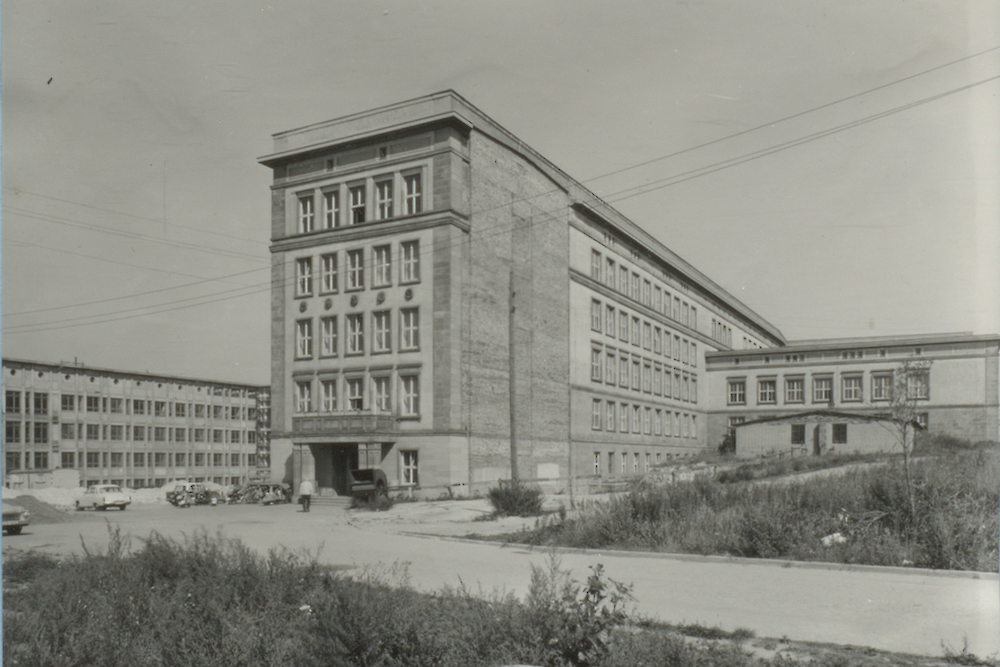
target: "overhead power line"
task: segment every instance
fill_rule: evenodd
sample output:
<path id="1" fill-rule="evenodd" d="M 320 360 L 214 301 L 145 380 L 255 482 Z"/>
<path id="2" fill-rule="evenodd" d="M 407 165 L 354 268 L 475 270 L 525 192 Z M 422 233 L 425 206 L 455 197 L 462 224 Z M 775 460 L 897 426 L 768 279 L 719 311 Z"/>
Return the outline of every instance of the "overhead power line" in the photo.
<path id="1" fill-rule="evenodd" d="M 619 201 L 637 196 L 706 175 L 778 152 L 802 145 L 867 123 L 872 122 L 957 93 L 1000 79 L 1000 74 L 934 95 L 844 124 L 792 140 L 774 146 L 710 165 L 639 186 L 620 191 L 609 196 L 623 195 L 614 201 Z M 491 226 L 499 229 L 493 233 L 501 233 L 543 222 L 558 220 L 553 214 L 557 211 L 561 211 L 563 207 L 546 211 L 540 211 L 538 219 L 534 217 L 525 223 L 520 223 L 497 225 Z M 246 296 L 252 293 L 238 295 L 162 310 L 155 312 L 163 312 L 210 303 L 240 296 Z M 87 324 L 95 324 L 126 319 L 137 315 L 125 315 L 115 318 L 64 326 L 80 326 Z M 63 326 L 45 327 L 40 328 L 9 332 L 16 333 L 65 328 Z M 438 250 L 432 243 L 432 248 L 427 251 L 422 251 L 421 255 Z M 272 286 L 268 285 L 265 289 L 259 291 L 265 291 Z M 595 196 L 596 201 L 604 201 L 599 198 Z M 654 183 L 656 187 L 647 187 Z M 130 312 L 126 310 L 119 313 L 125 313 Z M 158 306 L 168 305 L 172 302 Z M 93 317 L 106 317 L 102 315 Z M 452 246 L 448 244 L 444 248 Z"/>

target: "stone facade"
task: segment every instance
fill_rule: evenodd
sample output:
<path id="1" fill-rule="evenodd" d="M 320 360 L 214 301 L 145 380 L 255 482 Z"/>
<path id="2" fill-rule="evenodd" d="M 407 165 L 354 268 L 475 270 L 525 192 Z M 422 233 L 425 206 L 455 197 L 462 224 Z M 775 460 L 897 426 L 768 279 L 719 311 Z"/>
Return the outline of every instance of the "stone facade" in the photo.
<path id="1" fill-rule="evenodd" d="M 563 489 L 570 478 L 633 476 L 669 459 L 687 457 L 718 445 L 735 417 L 778 415 L 782 403 L 732 406 L 725 401 L 728 374 L 756 365 L 757 353 L 795 351 L 778 329 L 457 94 L 447 91 L 274 135 L 274 152 L 260 161 L 272 170 L 272 363 L 274 479 L 297 484 L 304 477 L 316 478 L 320 493 L 346 493 L 350 467 L 380 466 L 394 487 L 428 495 L 476 492 L 512 475 Z M 983 422 L 979 433 L 996 436 L 996 357 L 992 363 L 972 362 L 984 391 L 927 405 L 932 422 Z M 952 386 L 952 360 L 934 366 L 932 386 Z M 831 358 L 830 373 L 848 373 L 848 365 Z M 401 335 L 407 326 L 420 344 L 404 344 Z M 404 274 L 417 257 L 419 277 Z M 955 365 L 960 385 L 968 376 Z"/>

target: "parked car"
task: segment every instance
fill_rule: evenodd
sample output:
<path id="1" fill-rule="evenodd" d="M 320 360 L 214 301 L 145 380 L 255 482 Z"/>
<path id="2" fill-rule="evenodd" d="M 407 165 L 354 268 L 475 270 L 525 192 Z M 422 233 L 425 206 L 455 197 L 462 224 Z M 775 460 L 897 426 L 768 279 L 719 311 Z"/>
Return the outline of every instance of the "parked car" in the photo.
<path id="1" fill-rule="evenodd" d="M 123 491 L 118 485 L 110 484 L 100 484 L 88 487 L 84 495 L 75 502 L 76 510 L 80 511 L 90 508 L 100 510 L 104 510 L 110 507 L 116 507 L 123 511 L 131 502 L 131 497 Z"/>
<path id="2" fill-rule="evenodd" d="M 176 506 L 186 506 L 203 504 L 214 505 L 225 501 L 225 495 L 220 491 L 207 489 L 205 485 L 200 483 L 188 483 L 178 483 L 172 491 L 168 492 L 166 496 L 168 502 Z"/>
<path id="3" fill-rule="evenodd" d="M 229 503 L 261 503 L 265 505 L 292 502 L 292 495 L 289 487 L 284 484 L 274 483 L 252 482 L 234 491 L 229 498 Z"/>
<path id="4" fill-rule="evenodd" d="M 351 495 L 357 498 L 361 498 L 385 496 L 388 490 L 388 482 L 386 474 L 383 470 L 376 468 L 369 469 L 354 469 L 350 471 L 351 479 Z"/>
<path id="5" fill-rule="evenodd" d="M 21 506 L 9 503 L 2 503 L 2 522 L 3 532 L 7 534 L 14 535 L 21 533 L 23 527 L 29 525 L 29 511 Z"/>

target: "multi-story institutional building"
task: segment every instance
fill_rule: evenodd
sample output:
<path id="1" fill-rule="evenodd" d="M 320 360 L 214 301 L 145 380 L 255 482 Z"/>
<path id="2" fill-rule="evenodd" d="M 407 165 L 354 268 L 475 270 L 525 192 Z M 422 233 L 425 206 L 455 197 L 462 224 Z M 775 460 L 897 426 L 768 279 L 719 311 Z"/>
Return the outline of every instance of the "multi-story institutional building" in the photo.
<path id="1" fill-rule="evenodd" d="M 275 151 L 260 161 L 272 169 L 272 473 L 288 482 L 314 478 L 321 492 L 346 492 L 350 467 L 380 466 L 395 487 L 420 487 L 424 493 L 478 490 L 502 478 L 566 480 L 571 477 L 632 475 L 660 462 L 718 446 L 732 422 L 772 408 L 812 408 L 813 396 L 834 396 L 836 408 L 869 407 L 883 372 L 905 355 L 934 352 L 927 414 L 930 427 L 976 423 L 964 432 L 997 439 L 997 337 L 948 337 L 788 344 L 779 330 L 457 94 L 449 91 L 273 135 Z M 745 384 L 743 404 L 729 400 L 741 380 Z M 856 382 L 873 389 L 856 394 Z"/>
<path id="2" fill-rule="evenodd" d="M 1000 336 L 978 336 L 963 334 L 840 339 L 792 342 L 778 349 L 727 350 L 709 353 L 706 360 L 711 406 L 708 428 L 709 443 L 719 442 L 733 426 L 748 421 L 812 411 L 821 408 L 849 414 L 870 416 L 890 412 L 894 373 L 904 360 L 920 360 L 926 368 L 911 380 L 909 390 L 920 422 L 931 433 L 949 434 L 975 441 L 1000 439 L 1000 423 L 998 417 L 998 376 L 1000 372 Z"/>
<path id="3" fill-rule="evenodd" d="M 160 486 L 176 478 L 239 485 L 259 476 L 258 466 L 267 466 L 269 430 L 265 410 L 258 412 L 258 405 L 265 405 L 271 388 L 89 367 L 72 363 L 54 364 L 4 358 L 3 363 L 5 484 L 50 484 L 53 472 L 77 471 L 80 484 L 114 483 L 132 488 Z"/>
<path id="4" fill-rule="evenodd" d="M 756 347 L 784 345 L 780 331 L 458 95 L 449 91 L 274 135 L 275 152 L 260 161 L 272 169 L 272 448 L 276 470 L 284 458 L 295 482 L 313 476 L 321 489 L 346 490 L 347 469 L 356 465 L 380 465 L 395 485 L 466 488 L 508 477 L 563 480 L 573 475 L 637 473 L 669 457 L 689 455 L 706 447 L 708 401 L 705 354 L 744 339 Z"/>

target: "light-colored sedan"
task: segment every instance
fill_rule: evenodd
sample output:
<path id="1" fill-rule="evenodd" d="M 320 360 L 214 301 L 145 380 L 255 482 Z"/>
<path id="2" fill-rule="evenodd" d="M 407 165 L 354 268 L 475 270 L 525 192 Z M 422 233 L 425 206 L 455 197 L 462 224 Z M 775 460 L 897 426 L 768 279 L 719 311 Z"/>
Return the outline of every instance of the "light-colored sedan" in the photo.
<path id="1" fill-rule="evenodd" d="M 29 510 L 13 504 L 4 502 L 2 505 L 2 522 L 3 532 L 10 535 L 16 535 L 20 533 L 23 527 L 29 525 Z"/>
<path id="2" fill-rule="evenodd" d="M 90 508 L 104 510 L 110 507 L 116 507 L 123 511 L 131 502 L 131 497 L 123 491 L 118 485 L 106 484 L 89 486 L 85 493 L 76 503 L 76 509 L 80 511 Z"/>

